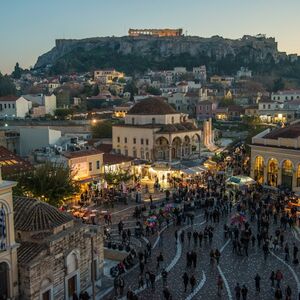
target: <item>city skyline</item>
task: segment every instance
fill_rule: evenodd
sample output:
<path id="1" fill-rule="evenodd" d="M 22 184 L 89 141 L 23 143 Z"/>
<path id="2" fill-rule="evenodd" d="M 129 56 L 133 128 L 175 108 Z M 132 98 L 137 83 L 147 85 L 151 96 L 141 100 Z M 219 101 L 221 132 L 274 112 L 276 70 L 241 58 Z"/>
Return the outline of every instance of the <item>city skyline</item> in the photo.
<path id="1" fill-rule="evenodd" d="M 297 12 L 300 8 L 300 3 L 295 0 L 289 0 L 289 7 L 281 1 L 277 0 L 273 1 L 267 0 L 262 3 L 257 0 L 246 3 L 240 3 L 236 0 L 214 3 L 207 3 L 207 1 L 198 1 L 198 3 L 188 0 L 183 3 L 177 0 L 173 1 L 168 0 L 161 3 L 156 0 L 149 2 L 132 0 L 129 4 L 118 0 L 113 3 L 91 0 L 86 2 L 72 1 L 72 7 L 69 1 L 60 2 L 53 0 L 51 6 L 36 0 L 30 0 L 23 3 L 3 2 L 0 14 L 0 38 L 4 42 L 0 48 L 0 71 L 5 74 L 11 72 L 16 62 L 20 62 L 20 67 L 27 68 L 34 65 L 38 57 L 55 46 L 55 39 L 62 38 L 73 38 L 78 39 L 99 36 L 123 36 L 127 34 L 129 28 L 183 28 L 184 33 L 206 37 L 216 35 L 236 39 L 248 34 L 253 35 L 261 33 L 265 34 L 269 37 L 275 37 L 279 50 L 289 53 L 300 53 L 300 41 L 294 38 L 300 25 L 300 21 L 297 17 Z"/>

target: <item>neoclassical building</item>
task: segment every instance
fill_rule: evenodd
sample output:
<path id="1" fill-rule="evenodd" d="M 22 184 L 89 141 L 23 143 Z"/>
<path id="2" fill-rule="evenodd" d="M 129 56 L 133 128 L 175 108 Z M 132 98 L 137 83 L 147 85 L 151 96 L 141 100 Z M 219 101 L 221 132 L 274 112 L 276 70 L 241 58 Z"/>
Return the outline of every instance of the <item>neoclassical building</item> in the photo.
<path id="1" fill-rule="evenodd" d="M 264 183 L 275 187 L 280 186 L 284 186 L 296 191 L 300 191 L 300 122 L 287 127 L 270 130 L 270 128 L 260 133 L 252 138 L 251 153 L 251 176 L 260 183 L 264 184 Z"/>
<path id="2" fill-rule="evenodd" d="M 151 161 L 166 161 L 171 162 L 175 160 L 188 159 L 199 157 L 200 153 L 200 144 L 201 132 L 193 122 L 188 119 L 188 115 L 179 113 L 161 97 L 151 97 L 143 100 L 134 105 L 127 113 L 124 124 L 113 125 L 113 149 L 118 153 L 136 158 L 145 159 Z"/>

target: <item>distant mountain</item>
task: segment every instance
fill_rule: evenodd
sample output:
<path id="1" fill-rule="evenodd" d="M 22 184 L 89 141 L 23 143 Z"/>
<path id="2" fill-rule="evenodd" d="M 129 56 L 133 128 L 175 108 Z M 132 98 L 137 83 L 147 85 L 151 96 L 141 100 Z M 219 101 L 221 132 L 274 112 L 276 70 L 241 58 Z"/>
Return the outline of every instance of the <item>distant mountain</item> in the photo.
<path id="1" fill-rule="evenodd" d="M 228 39 L 218 36 L 214 36 L 210 38 L 204 38 L 195 36 L 165 37 L 131 37 L 127 36 L 121 37 L 104 37 L 90 38 L 78 40 L 70 39 L 58 39 L 54 48 L 48 52 L 39 57 L 35 65 L 35 69 L 48 67 L 52 74 L 61 74 L 73 72 L 79 72 L 90 71 L 99 68 L 115 68 L 130 74 L 137 72 L 144 71 L 149 68 L 155 70 L 170 69 L 176 66 L 184 66 L 188 68 L 204 64 L 206 65 L 211 73 L 228 74 L 233 74 L 242 66 L 248 67 L 258 73 L 267 73 L 281 68 L 275 67 L 283 63 L 292 69 L 287 71 L 291 73 L 295 64 L 285 52 L 278 52 L 277 43 L 274 38 L 267 38 L 263 35 L 255 36 L 247 36 L 240 39 Z"/>

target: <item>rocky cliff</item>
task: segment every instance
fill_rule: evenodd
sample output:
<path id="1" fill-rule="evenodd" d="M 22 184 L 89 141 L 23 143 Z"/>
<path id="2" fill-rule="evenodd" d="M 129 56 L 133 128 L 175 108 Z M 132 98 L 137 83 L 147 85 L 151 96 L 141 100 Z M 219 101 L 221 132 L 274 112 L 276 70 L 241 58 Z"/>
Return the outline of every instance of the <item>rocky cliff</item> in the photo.
<path id="1" fill-rule="evenodd" d="M 77 40 L 69 39 L 62 39 L 56 40 L 56 44 L 53 49 L 38 58 L 35 68 L 42 68 L 50 64 L 54 73 L 59 73 L 75 71 L 87 71 L 97 68 L 113 67 L 128 71 L 142 70 L 148 68 L 157 69 L 174 67 L 179 65 L 189 67 L 204 63 L 219 68 L 219 64 L 235 64 L 237 69 L 242 65 L 246 65 L 272 61 L 275 62 L 284 55 L 277 50 L 277 43 L 274 38 L 267 38 L 263 36 L 245 36 L 238 40 L 227 39 L 217 36 L 206 38 L 189 36 L 173 37 L 126 37 L 100 37 Z"/>

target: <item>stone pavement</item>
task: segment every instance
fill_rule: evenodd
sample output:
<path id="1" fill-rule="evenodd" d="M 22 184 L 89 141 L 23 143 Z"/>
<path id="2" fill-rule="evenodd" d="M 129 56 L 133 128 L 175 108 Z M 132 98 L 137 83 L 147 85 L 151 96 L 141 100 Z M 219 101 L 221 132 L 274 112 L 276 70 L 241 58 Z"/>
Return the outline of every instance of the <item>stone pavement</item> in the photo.
<path id="1" fill-rule="evenodd" d="M 222 217 L 220 223 L 213 224 L 209 222 L 214 228 L 214 235 L 212 244 L 206 243 L 194 247 L 192 238 L 189 246 L 186 236 L 184 245 L 180 244 L 179 239 L 176 245 L 174 234 L 175 230 L 202 230 L 206 226 L 201 209 L 196 212 L 195 224 L 193 226 L 185 224 L 181 228 L 171 225 L 163 230 L 160 236 L 156 235 L 146 238 L 150 240 L 153 246 L 152 257 L 150 261 L 145 267 L 145 271 L 148 269 L 155 272 L 157 275 L 156 287 L 154 291 L 148 288 L 138 290 L 137 277 L 138 279 L 139 267 L 124 275 L 125 283 L 125 295 L 129 287 L 138 294 L 139 299 L 155 300 L 164 299 L 162 292 L 163 287 L 160 272 L 162 268 L 156 271 L 156 256 L 162 251 L 164 258 L 163 267 L 166 267 L 169 273 L 168 278 L 168 286 L 171 292 L 173 299 L 203 299 L 207 300 L 224 299 L 235 299 L 234 287 L 238 281 L 241 287 L 244 283 L 248 289 L 248 299 L 274 299 L 274 291 L 271 287 L 269 278 L 272 270 L 276 272 L 279 268 L 283 273 L 284 278 L 281 285 L 283 293 L 288 283 L 293 291 L 292 299 L 299 299 L 295 297 L 300 291 L 300 267 L 284 261 L 284 254 L 282 249 L 275 251 L 267 257 L 267 261 L 264 261 L 263 250 L 256 245 L 253 247 L 249 244 L 249 256 L 239 256 L 232 253 L 232 244 L 230 240 L 224 239 L 223 228 L 224 223 L 229 220 L 230 216 L 226 216 Z M 297 227 L 296 230 L 287 228 L 285 235 L 285 241 L 289 242 L 291 257 L 292 255 L 292 245 L 294 241 L 300 250 L 300 233 Z M 186 270 L 189 276 L 193 273 L 197 280 L 196 287 L 193 293 L 189 285 L 186 294 L 183 287 L 182 276 Z M 197 253 L 197 268 L 186 269 L 186 252 L 190 249 L 195 249 Z M 220 266 L 210 265 L 209 254 L 210 250 L 217 248 L 221 251 Z M 220 273 L 224 281 L 224 287 L 221 297 L 217 297 L 217 278 Z M 261 292 L 256 294 L 254 278 L 257 272 L 261 278 Z M 113 299 L 113 292 L 108 292 L 108 294 L 100 299 Z M 251 229 L 256 233 L 256 222 L 250 222 Z M 273 234 L 277 227 L 271 222 L 271 231 Z M 145 240 L 141 239 L 142 244 L 146 244 Z M 127 221 L 132 221 L 130 216 Z"/>

